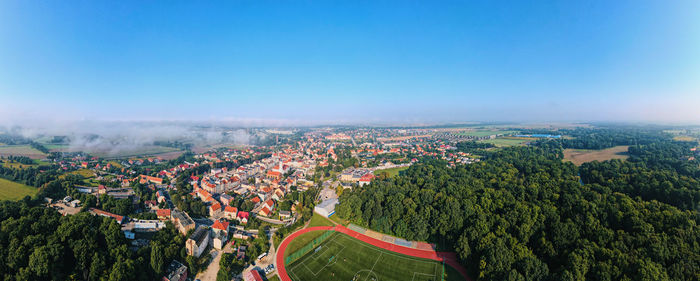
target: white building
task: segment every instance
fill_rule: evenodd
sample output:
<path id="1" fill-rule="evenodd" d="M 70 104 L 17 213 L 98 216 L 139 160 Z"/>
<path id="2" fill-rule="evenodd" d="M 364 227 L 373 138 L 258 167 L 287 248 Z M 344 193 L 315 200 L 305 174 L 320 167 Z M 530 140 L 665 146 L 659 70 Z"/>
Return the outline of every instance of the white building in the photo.
<path id="1" fill-rule="evenodd" d="M 335 207 L 338 203 L 338 199 L 334 198 L 323 201 L 314 208 L 314 212 L 315 212 L 325 217 L 329 217 L 333 214 L 335 213 Z"/>

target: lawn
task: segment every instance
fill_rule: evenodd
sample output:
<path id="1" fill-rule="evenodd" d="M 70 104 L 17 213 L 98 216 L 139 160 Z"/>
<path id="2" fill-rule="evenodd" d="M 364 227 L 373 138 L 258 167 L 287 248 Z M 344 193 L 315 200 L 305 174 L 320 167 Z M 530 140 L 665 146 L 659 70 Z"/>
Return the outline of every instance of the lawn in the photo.
<path id="1" fill-rule="evenodd" d="M 316 213 L 314 213 L 309 223 L 308 227 L 325 226 L 334 226 L 334 225 L 329 219 L 322 216 Z"/>
<path id="2" fill-rule="evenodd" d="M 531 140 L 522 139 L 510 138 L 498 138 L 494 139 L 480 140 L 479 142 L 489 143 L 493 144 L 498 147 L 515 146 L 521 145 Z"/>
<path id="3" fill-rule="evenodd" d="M 268 278 L 265 278 L 269 281 L 280 281 L 280 279 L 277 275 L 273 275 L 275 276 L 272 276 Z"/>
<path id="4" fill-rule="evenodd" d="M 385 250 L 360 241 L 341 233 L 335 233 L 317 248 L 291 264 L 286 266 L 291 279 L 296 281 L 317 280 L 371 281 L 388 280 L 436 281 L 445 280 L 464 280 L 460 275 L 450 271 L 443 277 L 443 264 L 437 261 L 412 257 Z"/>
<path id="5" fill-rule="evenodd" d="M 400 167 L 385 169 L 378 170 L 374 171 L 374 172 L 375 175 L 379 175 L 384 172 L 387 172 L 390 178 L 398 175 L 400 171 L 403 171 L 409 168 L 408 166 L 405 167 Z"/>
<path id="6" fill-rule="evenodd" d="M 0 178 L 0 200 L 18 200 L 28 195 L 32 196 L 37 193 L 38 189 L 33 187 L 28 186 L 23 184 Z"/>
<path id="7" fill-rule="evenodd" d="M 628 157 L 627 153 L 628 149 L 628 146 L 616 146 L 611 148 L 599 150 L 571 149 L 564 149 L 564 161 L 568 161 L 572 162 L 577 166 L 587 162 L 598 161 L 603 161 L 613 159 L 627 159 Z"/>
<path id="8" fill-rule="evenodd" d="M 344 220 L 337 215 L 335 214 L 329 217 L 329 219 L 338 224 L 343 225 L 347 225 L 348 223 L 348 221 Z"/>
<path id="9" fill-rule="evenodd" d="M 322 235 L 327 231 L 322 231 L 312 231 L 302 234 L 291 241 L 285 250 L 284 256 L 286 257 L 290 255 L 308 244 L 313 240 Z"/>

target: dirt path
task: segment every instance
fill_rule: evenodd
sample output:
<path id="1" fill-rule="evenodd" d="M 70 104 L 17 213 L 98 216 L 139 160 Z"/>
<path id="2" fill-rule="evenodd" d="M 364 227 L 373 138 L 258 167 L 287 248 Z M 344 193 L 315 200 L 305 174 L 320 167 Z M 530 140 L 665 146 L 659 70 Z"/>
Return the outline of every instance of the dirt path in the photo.
<path id="1" fill-rule="evenodd" d="M 220 263 L 221 256 L 225 253 L 231 253 L 232 251 L 231 244 L 229 240 L 223 250 L 214 250 L 208 253 L 210 254 L 213 252 L 217 252 L 217 256 L 212 260 L 207 268 L 204 272 L 197 274 L 196 278 L 204 281 L 215 280 L 220 267 L 219 263 Z"/>

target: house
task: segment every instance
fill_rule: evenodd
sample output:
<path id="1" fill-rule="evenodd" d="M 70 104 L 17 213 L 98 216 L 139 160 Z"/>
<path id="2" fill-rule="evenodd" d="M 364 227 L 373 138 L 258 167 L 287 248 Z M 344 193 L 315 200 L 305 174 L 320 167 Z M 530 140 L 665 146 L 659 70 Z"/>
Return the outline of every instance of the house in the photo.
<path id="1" fill-rule="evenodd" d="M 359 180 L 358 182 L 359 186 L 363 186 L 370 183 L 375 177 L 372 173 L 368 173 L 368 174 L 363 175 Z"/>
<path id="2" fill-rule="evenodd" d="M 171 210 L 169 209 L 160 209 L 156 211 L 157 216 L 159 220 L 170 220 L 171 214 Z"/>
<path id="3" fill-rule="evenodd" d="M 124 217 L 119 215 L 118 215 L 108 212 L 94 208 L 90 208 L 89 211 L 91 213 L 95 215 L 99 215 L 101 216 L 113 218 L 121 225 L 124 221 Z"/>
<path id="4" fill-rule="evenodd" d="M 209 213 L 211 217 L 215 217 L 219 215 L 221 212 L 221 204 L 217 202 L 215 203 L 209 207 Z"/>
<path id="5" fill-rule="evenodd" d="M 291 217 L 291 212 L 289 211 L 280 211 L 279 213 L 280 219 L 286 219 Z"/>
<path id="6" fill-rule="evenodd" d="M 177 260 L 173 260 L 168 267 L 166 275 L 163 277 L 162 281 L 183 281 L 187 280 L 188 275 L 187 271 L 187 267 L 178 261 Z"/>
<path id="7" fill-rule="evenodd" d="M 191 236 L 190 236 L 186 242 L 186 250 L 187 254 L 192 256 L 199 257 L 203 252 L 209 244 L 210 236 L 210 231 L 207 227 L 203 226 L 199 226 Z"/>
<path id="8" fill-rule="evenodd" d="M 212 226 L 213 238 L 213 244 L 214 248 L 221 250 L 225 245 L 228 238 L 229 226 L 229 222 L 217 220 Z"/>
<path id="9" fill-rule="evenodd" d="M 268 216 L 270 214 L 271 210 L 266 206 L 264 206 L 258 213 L 259 215 L 264 216 Z"/>
<path id="10" fill-rule="evenodd" d="M 329 217 L 333 214 L 335 213 L 335 207 L 338 203 L 338 199 L 332 198 L 334 199 L 329 199 L 322 202 L 314 207 L 314 212 L 315 212 L 325 217 Z"/>
<path id="11" fill-rule="evenodd" d="M 149 200 L 144 202 L 145 207 L 151 209 L 157 206 L 159 204 L 154 200 Z"/>
<path id="12" fill-rule="evenodd" d="M 236 207 L 228 206 L 227 205 L 224 209 L 224 217 L 226 217 L 228 219 L 232 219 L 236 218 L 237 212 L 238 211 Z"/>
<path id="13" fill-rule="evenodd" d="M 144 175 L 140 175 L 139 178 L 139 183 L 144 184 L 148 182 L 155 184 L 162 184 L 163 179 L 161 178 Z"/>
<path id="14" fill-rule="evenodd" d="M 263 280 L 258 271 L 254 269 L 244 273 L 243 276 L 243 280 L 246 281 L 263 281 Z"/>
<path id="15" fill-rule="evenodd" d="M 268 171 L 266 175 L 266 178 L 272 180 L 277 180 L 281 179 L 281 173 L 277 171 Z"/>
<path id="16" fill-rule="evenodd" d="M 340 177 L 340 181 L 345 182 L 351 182 L 353 178 L 353 173 L 351 172 L 343 172 Z"/>
<path id="17" fill-rule="evenodd" d="M 275 203 L 274 200 L 270 199 L 268 200 L 263 204 L 266 206 L 271 210 L 275 209 L 274 208 Z"/>
<path id="18" fill-rule="evenodd" d="M 237 218 L 242 224 L 246 224 L 249 218 L 249 214 L 250 213 L 241 211 L 237 213 Z"/>
<path id="19" fill-rule="evenodd" d="M 194 221 L 193 221 L 187 213 L 182 211 L 177 210 L 173 210 L 171 213 L 171 220 L 175 225 L 178 230 L 184 235 L 186 235 L 189 230 L 194 229 L 195 225 Z"/>
<path id="20" fill-rule="evenodd" d="M 226 206 L 230 205 L 230 202 L 233 201 L 234 198 L 231 196 L 226 194 L 222 194 L 220 197 L 220 200 L 222 204 Z"/>
<path id="21" fill-rule="evenodd" d="M 159 203 L 167 201 L 166 200 L 166 199 L 164 195 L 164 192 L 160 190 L 159 189 L 156 193 L 157 198 L 157 202 Z"/>

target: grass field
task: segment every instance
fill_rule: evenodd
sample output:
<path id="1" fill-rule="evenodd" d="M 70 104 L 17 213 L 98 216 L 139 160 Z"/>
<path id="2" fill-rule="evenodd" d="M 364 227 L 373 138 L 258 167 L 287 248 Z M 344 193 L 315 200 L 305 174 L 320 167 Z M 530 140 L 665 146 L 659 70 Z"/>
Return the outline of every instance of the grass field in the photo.
<path id="1" fill-rule="evenodd" d="M 280 281 L 279 277 L 277 275 L 273 275 L 275 276 L 272 276 L 266 279 L 269 281 Z"/>
<path id="2" fill-rule="evenodd" d="M 371 281 L 397 280 L 418 281 L 462 280 L 461 276 L 453 271 L 447 271 L 448 275 L 443 277 L 443 266 L 440 262 L 412 257 L 396 253 L 372 246 L 341 233 L 335 233 L 317 248 L 298 260 L 287 266 L 287 271 L 292 279 L 296 281 L 317 280 Z"/>
<path id="3" fill-rule="evenodd" d="M 489 143 L 493 144 L 498 147 L 515 146 L 522 145 L 527 142 L 532 141 L 530 140 L 518 138 L 498 138 L 494 139 L 480 140 L 479 142 Z"/>
<path id="4" fill-rule="evenodd" d="M 41 159 L 46 157 L 46 155 L 40 151 L 37 150 L 28 145 L 4 145 L 0 147 L 0 156 L 11 156 L 9 155 L 18 156 L 25 156 L 34 159 Z"/>
<path id="5" fill-rule="evenodd" d="M 19 183 L 4 179 L 0 178 L 0 200 L 18 200 L 28 195 L 32 196 L 37 193 L 38 189 Z"/>
<path id="6" fill-rule="evenodd" d="M 306 233 L 302 234 L 291 241 L 285 250 L 285 257 L 286 257 L 300 249 L 304 246 L 310 243 L 311 241 L 320 236 L 327 231 L 311 231 Z"/>
<path id="7" fill-rule="evenodd" d="M 483 137 L 493 135 L 499 135 L 499 134 L 503 135 L 507 135 L 516 133 L 516 131 L 493 130 L 476 130 L 474 131 L 466 131 L 458 133 L 460 135 L 470 136 L 479 137 Z"/>
<path id="8" fill-rule="evenodd" d="M 380 173 L 387 172 L 389 175 L 389 177 L 393 177 L 398 175 L 400 171 L 403 171 L 409 168 L 408 166 L 404 167 L 400 167 L 385 169 L 378 170 L 374 171 L 374 174 L 377 175 L 382 174 Z"/>
<path id="9" fill-rule="evenodd" d="M 564 161 L 568 161 L 572 162 L 577 166 L 587 162 L 596 161 L 603 161 L 613 159 L 628 159 L 627 151 L 629 146 L 617 146 L 611 148 L 600 150 L 567 149 L 564 150 Z"/>
<path id="10" fill-rule="evenodd" d="M 316 213 L 314 213 L 309 223 L 308 227 L 325 226 L 334 226 L 333 221 L 332 223 L 329 219 L 322 216 Z"/>
<path id="11" fill-rule="evenodd" d="M 335 214 L 331 216 L 330 215 L 329 219 L 336 223 L 344 226 L 348 224 L 348 221 L 344 220 L 337 215 Z"/>
<path id="12" fill-rule="evenodd" d="M 95 173 L 92 171 L 88 169 L 81 169 L 67 173 L 68 174 L 72 174 L 81 175 L 86 178 L 91 178 L 95 177 Z M 60 176 L 58 177 L 61 178 L 65 177 L 66 174 Z"/>
<path id="13" fill-rule="evenodd" d="M 17 169 L 23 169 L 29 167 L 36 167 L 36 166 L 49 164 L 49 162 L 34 159 L 34 164 L 25 164 L 17 162 L 8 162 L 8 160 L 3 160 L 6 161 L 1 164 L 3 167 Z"/>

